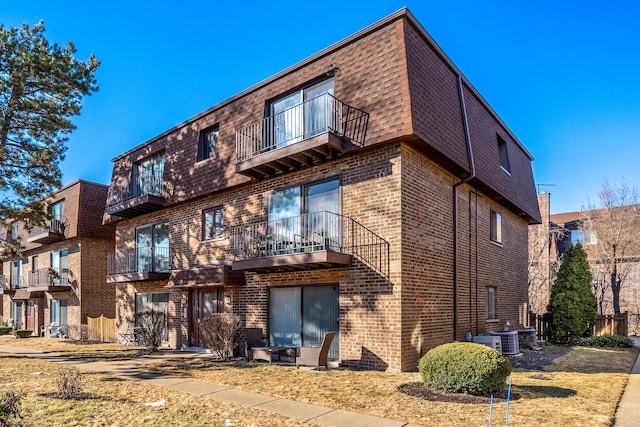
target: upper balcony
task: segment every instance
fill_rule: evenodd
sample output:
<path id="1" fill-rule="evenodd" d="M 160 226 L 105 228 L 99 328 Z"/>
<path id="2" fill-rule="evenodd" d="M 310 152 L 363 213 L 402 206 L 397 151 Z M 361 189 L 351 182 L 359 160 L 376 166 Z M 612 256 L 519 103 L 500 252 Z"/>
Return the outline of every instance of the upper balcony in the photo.
<path id="1" fill-rule="evenodd" d="M 169 247 L 145 246 L 125 249 L 116 253 L 109 253 L 107 260 L 107 283 L 113 283 L 141 281 L 164 280 L 170 278 L 170 268 Z"/>
<path id="2" fill-rule="evenodd" d="M 54 219 L 47 221 L 44 227 L 34 226 L 28 229 L 27 243 L 33 243 L 48 244 L 63 240 L 66 238 L 66 232 L 68 228 L 68 224 L 65 217 L 60 219 Z"/>
<path id="3" fill-rule="evenodd" d="M 70 284 L 68 279 L 69 273 L 68 269 L 64 268 L 46 268 L 28 272 L 28 290 L 32 292 L 40 291 L 53 292 L 59 292 L 68 291 L 70 288 Z"/>
<path id="4" fill-rule="evenodd" d="M 261 179 L 293 171 L 329 160 L 350 149 L 364 146 L 368 121 L 368 113 L 348 105 L 327 93 L 316 97 L 242 128 L 236 131 L 236 152 L 237 158 L 236 171 L 247 176 Z"/>
<path id="5" fill-rule="evenodd" d="M 261 272 L 283 271 L 316 268 L 343 267 L 350 266 L 354 258 L 385 277 L 389 276 L 389 243 L 353 219 L 339 214 L 324 211 L 271 221 L 264 221 L 232 227 L 232 242 L 234 255 L 233 270 L 241 270 Z"/>
<path id="6" fill-rule="evenodd" d="M 107 214 L 113 215 L 125 218 L 131 218 L 161 209 L 163 208 L 168 194 L 168 190 L 165 184 L 161 173 L 133 173 L 130 180 L 122 185 L 113 184 L 111 188 L 106 209 Z"/>

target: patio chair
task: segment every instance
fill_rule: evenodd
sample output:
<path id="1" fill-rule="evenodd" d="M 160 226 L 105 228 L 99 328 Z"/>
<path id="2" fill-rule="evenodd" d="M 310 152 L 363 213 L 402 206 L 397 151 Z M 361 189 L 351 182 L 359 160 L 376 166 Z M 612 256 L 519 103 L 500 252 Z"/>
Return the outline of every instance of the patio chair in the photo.
<path id="1" fill-rule="evenodd" d="M 262 328 L 244 328 L 243 332 L 245 339 L 245 356 L 248 361 L 252 359 L 253 353 L 252 348 L 257 347 L 264 347 L 268 345 L 267 339 L 263 337 Z"/>
<path id="2" fill-rule="evenodd" d="M 323 365 L 328 371 L 328 352 L 336 332 L 327 332 L 324 336 L 321 346 L 303 347 L 300 348 L 300 356 L 296 358 L 296 367 L 303 366 L 313 366 L 319 369 Z"/>

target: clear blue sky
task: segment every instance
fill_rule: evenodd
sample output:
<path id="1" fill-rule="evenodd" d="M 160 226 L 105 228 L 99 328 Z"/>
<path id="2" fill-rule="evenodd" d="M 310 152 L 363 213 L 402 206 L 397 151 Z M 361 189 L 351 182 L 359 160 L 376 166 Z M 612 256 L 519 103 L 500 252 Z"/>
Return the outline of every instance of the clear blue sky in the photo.
<path id="1" fill-rule="evenodd" d="M 7 27 L 44 20 L 48 39 L 62 44 L 71 39 L 78 49 L 78 58 L 86 59 L 91 51 L 103 62 L 97 74 L 100 91 L 85 100 L 81 116 L 74 119 L 78 129 L 71 135 L 67 157 L 62 166 L 65 184 L 79 178 L 108 184 L 113 166 L 110 159 L 262 80 L 365 27 L 407 5 L 410 10 L 536 158 L 533 165 L 536 182 L 552 194 L 552 213 L 580 210 L 589 199 L 594 200 L 604 179 L 636 185 L 640 180 L 640 59 L 640 1 L 475 1 L 387 0 L 306 2 L 302 1 L 259 2 L 249 1 L 98 1 L 3 0 L 0 6 L 0 23 Z"/>

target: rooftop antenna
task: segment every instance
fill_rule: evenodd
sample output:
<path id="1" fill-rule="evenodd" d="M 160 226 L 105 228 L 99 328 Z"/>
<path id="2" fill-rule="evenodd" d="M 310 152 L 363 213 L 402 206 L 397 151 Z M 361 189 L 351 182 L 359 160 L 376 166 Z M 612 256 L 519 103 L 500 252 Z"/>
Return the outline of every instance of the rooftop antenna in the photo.
<path id="1" fill-rule="evenodd" d="M 554 187 L 557 185 L 553 184 L 546 184 L 542 183 L 544 184 L 537 184 L 537 192 L 540 193 L 540 188 L 541 186 Z"/>

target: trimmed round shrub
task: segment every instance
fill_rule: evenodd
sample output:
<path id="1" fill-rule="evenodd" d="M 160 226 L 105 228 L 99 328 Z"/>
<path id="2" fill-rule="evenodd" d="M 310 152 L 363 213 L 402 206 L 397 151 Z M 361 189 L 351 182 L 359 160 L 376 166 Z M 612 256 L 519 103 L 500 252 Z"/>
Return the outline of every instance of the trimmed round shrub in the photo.
<path id="1" fill-rule="evenodd" d="M 508 359 L 492 349 L 484 345 L 466 342 L 457 342 L 438 346 L 426 353 L 419 361 L 418 367 L 424 383 L 428 386 L 450 392 L 465 393 L 475 395 L 483 395 L 504 390 L 506 383 L 506 379 L 511 373 L 511 365 Z"/>
<path id="2" fill-rule="evenodd" d="M 594 336 L 586 338 L 581 339 L 579 345 L 587 347 L 600 347 L 623 348 L 630 348 L 634 346 L 634 341 L 630 338 L 625 336 L 613 335 L 606 335 L 602 336 Z"/>

